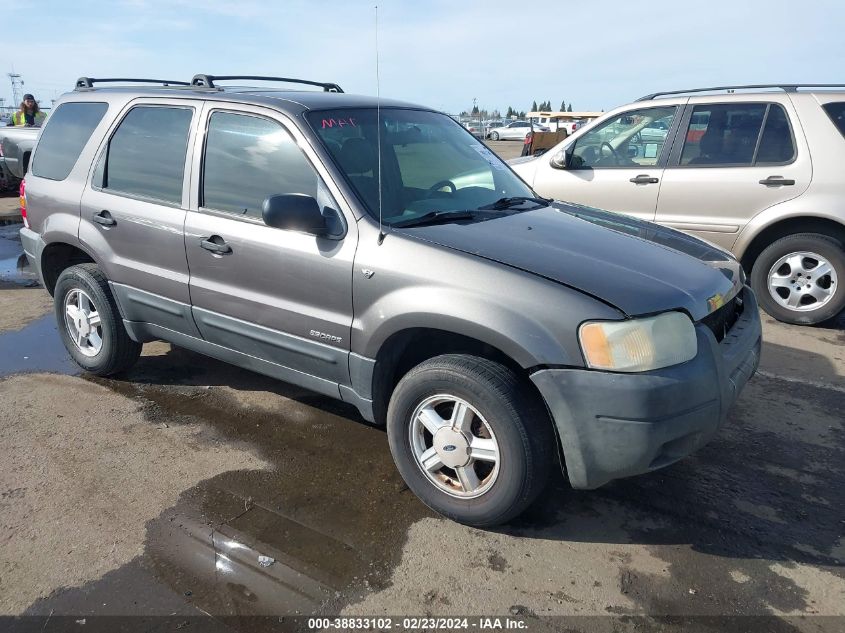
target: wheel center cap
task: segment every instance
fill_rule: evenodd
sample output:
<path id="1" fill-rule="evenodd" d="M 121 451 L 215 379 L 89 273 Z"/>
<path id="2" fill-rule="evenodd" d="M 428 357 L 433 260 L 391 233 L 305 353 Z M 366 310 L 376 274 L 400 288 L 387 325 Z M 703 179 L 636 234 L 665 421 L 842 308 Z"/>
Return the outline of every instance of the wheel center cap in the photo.
<path id="1" fill-rule="evenodd" d="M 80 315 L 78 323 L 78 329 L 81 335 L 87 337 L 90 333 L 91 328 L 88 319 L 85 315 Z"/>
<path id="2" fill-rule="evenodd" d="M 464 434 L 450 427 L 443 427 L 433 436 L 433 446 L 444 465 L 448 467 L 453 468 L 464 466 L 470 461 L 470 451 L 469 442 Z"/>

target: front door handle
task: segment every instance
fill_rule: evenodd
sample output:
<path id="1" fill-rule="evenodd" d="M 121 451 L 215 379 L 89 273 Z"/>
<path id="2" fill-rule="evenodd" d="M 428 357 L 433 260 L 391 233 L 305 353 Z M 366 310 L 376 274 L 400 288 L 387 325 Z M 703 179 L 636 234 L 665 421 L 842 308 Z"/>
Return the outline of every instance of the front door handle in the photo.
<path id="1" fill-rule="evenodd" d="M 116 225 L 116 220 L 113 218 L 108 210 L 103 210 L 99 212 L 94 214 L 92 218 L 94 222 L 99 224 L 103 226 L 112 226 Z"/>
<path id="2" fill-rule="evenodd" d="M 228 254 L 232 252 L 231 247 L 218 235 L 213 235 L 209 237 L 201 239 L 200 246 L 204 249 L 219 255 Z"/>
<path id="3" fill-rule="evenodd" d="M 652 177 L 646 174 L 642 174 L 628 180 L 632 183 L 637 184 L 654 184 L 659 182 L 659 179 L 655 177 Z"/>
<path id="4" fill-rule="evenodd" d="M 795 179 L 786 179 L 779 176 L 772 176 L 765 179 L 759 181 L 759 185 L 760 184 L 767 186 L 790 186 L 795 185 Z"/>

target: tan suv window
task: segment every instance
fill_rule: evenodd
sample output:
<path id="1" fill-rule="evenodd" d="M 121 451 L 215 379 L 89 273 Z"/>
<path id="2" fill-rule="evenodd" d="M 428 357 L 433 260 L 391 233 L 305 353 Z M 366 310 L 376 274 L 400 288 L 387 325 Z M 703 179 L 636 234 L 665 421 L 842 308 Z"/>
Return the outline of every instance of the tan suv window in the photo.
<path id="1" fill-rule="evenodd" d="M 612 168 L 656 165 L 662 153 L 676 110 L 676 106 L 668 106 L 630 111 L 624 113 L 594 128 L 578 139 L 572 150 L 571 169 L 588 168 Z"/>
<path id="2" fill-rule="evenodd" d="M 786 113 L 780 105 L 760 103 L 735 103 L 731 104 L 712 104 L 695 106 L 686 133 L 680 162 L 681 166 L 703 166 L 738 167 L 755 165 L 782 164 L 791 161 L 794 155 L 794 145 Z"/>

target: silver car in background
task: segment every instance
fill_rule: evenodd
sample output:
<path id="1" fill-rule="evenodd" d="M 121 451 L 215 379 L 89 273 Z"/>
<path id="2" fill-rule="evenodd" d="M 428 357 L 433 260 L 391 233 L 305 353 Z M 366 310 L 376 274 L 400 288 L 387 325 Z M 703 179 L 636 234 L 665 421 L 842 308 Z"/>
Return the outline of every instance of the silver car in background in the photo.
<path id="1" fill-rule="evenodd" d="M 499 128 L 496 128 L 490 132 L 489 137 L 493 141 L 504 140 L 517 140 L 524 141 L 527 135 L 532 132 L 532 124 L 528 121 L 517 120 L 509 123 Z M 533 130 L 546 132 L 550 129 L 545 126 L 534 124 Z"/>

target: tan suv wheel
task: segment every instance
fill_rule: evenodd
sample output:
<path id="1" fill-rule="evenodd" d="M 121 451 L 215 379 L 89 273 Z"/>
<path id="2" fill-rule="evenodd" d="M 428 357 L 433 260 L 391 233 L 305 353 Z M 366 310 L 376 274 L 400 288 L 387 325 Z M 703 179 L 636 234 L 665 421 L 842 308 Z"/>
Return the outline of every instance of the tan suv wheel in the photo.
<path id="1" fill-rule="evenodd" d="M 809 325 L 822 323 L 839 315 L 845 308 L 845 290 L 839 287 L 845 280 L 845 251 L 841 242 L 822 234 L 805 233 L 789 236 L 776 241 L 764 250 L 757 259 L 752 270 L 751 283 L 761 307 L 776 319 L 787 323 Z"/>

